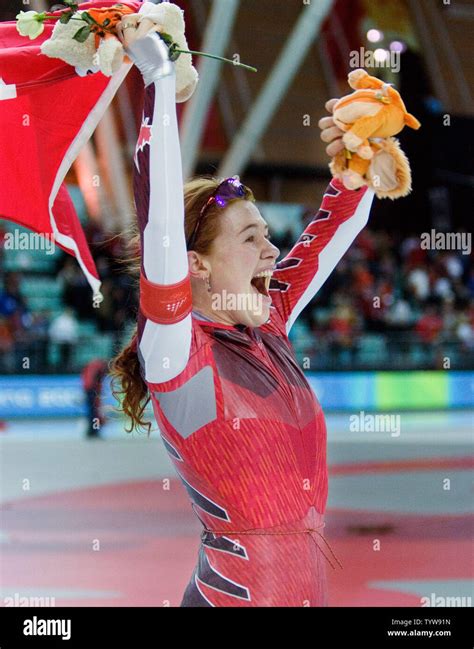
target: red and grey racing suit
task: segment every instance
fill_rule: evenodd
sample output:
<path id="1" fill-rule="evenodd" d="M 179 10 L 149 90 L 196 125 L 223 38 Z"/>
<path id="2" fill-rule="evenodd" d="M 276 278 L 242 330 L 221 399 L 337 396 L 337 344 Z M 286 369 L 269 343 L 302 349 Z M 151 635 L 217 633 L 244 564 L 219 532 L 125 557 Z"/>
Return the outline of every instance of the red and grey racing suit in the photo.
<path id="1" fill-rule="evenodd" d="M 141 131 L 134 159 L 134 192 L 142 246 L 141 285 L 137 351 L 163 441 L 203 528 L 197 563 L 182 600 L 181 606 L 326 606 L 326 561 L 335 561 L 323 537 L 323 519 L 327 497 L 326 427 L 322 409 L 298 364 L 288 338 L 289 330 L 304 307 L 309 303 L 367 221 L 373 198 L 372 190 L 348 191 L 335 179 L 328 185 L 321 207 L 287 256 L 278 263 L 269 287 L 272 300 L 269 321 L 257 328 L 212 322 L 193 310 L 184 231 L 183 183 L 175 101 L 175 72 L 146 85 Z"/>

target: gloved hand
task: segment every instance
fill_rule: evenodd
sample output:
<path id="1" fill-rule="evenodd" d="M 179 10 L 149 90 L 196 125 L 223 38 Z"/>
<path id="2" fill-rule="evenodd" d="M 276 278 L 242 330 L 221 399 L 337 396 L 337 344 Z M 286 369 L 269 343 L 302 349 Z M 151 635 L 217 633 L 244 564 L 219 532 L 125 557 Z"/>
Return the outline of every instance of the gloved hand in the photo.
<path id="1" fill-rule="evenodd" d="M 137 14 L 124 16 L 117 30 L 117 35 L 122 42 L 126 53 L 140 71 L 144 79 L 145 87 L 161 78 L 175 73 L 174 62 L 169 60 L 169 48 L 158 35 L 156 24 L 144 18 L 138 24 Z M 124 27 L 135 24 L 139 28 L 129 27 Z"/>

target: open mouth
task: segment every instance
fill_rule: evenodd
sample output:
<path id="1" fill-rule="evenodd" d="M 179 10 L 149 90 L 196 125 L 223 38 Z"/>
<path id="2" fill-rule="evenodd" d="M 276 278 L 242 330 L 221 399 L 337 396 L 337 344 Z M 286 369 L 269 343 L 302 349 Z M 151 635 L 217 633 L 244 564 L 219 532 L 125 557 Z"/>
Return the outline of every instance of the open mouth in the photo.
<path id="1" fill-rule="evenodd" d="M 259 273 L 252 278 L 251 283 L 254 288 L 260 293 L 268 297 L 269 297 L 269 288 L 271 279 L 273 272 L 272 270 L 267 270 Z"/>

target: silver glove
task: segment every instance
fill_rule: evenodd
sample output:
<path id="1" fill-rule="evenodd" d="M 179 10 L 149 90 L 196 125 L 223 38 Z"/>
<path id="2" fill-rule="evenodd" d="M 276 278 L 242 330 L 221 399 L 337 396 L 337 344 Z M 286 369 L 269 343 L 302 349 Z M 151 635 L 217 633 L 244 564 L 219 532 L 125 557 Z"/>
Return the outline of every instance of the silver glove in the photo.
<path id="1" fill-rule="evenodd" d="M 140 71 L 144 79 L 145 87 L 161 78 L 175 73 L 173 62 L 169 60 L 169 48 L 155 31 L 151 31 L 146 36 L 139 38 L 123 49 Z"/>

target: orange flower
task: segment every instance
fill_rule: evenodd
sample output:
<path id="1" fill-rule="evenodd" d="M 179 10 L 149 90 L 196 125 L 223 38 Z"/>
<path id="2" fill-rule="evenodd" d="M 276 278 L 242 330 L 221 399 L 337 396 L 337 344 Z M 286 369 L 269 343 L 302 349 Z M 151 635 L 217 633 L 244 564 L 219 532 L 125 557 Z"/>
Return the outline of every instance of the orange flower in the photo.
<path id="1" fill-rule="evenodd" d="M 135 13 L 133 9 L 123 4 L 116 4 L 109 8 L 88 9 L 87 12 L 99 25 L 95 25 L 91 26 L 91 30 L 95 35 L 95 43 L 96 49 L 99 45 L 99 37 L 109 37 L 115 33 L 115 29 L 117 25 L 121 20 L 124 15 Z M 101 29 L 101 27 L 108 18 L 109 21 L 106 25 L 106 29 Z"/>

